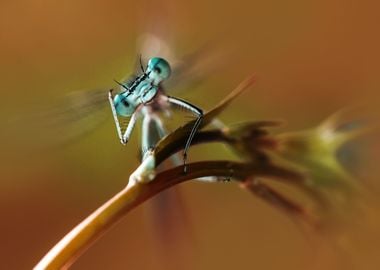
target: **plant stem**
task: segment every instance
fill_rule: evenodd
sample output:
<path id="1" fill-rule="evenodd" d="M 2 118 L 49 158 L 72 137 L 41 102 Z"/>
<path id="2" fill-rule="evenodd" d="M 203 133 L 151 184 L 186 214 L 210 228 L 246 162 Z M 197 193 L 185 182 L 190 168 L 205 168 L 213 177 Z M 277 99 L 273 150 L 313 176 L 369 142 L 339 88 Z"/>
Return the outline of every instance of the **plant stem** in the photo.
<path id="1" fill-rule="evenodd" d="M 105 233 L 107 229 L 113 225 L 125 214 L 136 206 L 136 198 L 140 192 L 142 186 L 137 182 L 135 184 L 129 185 L 118 193 L 84 220 L 79 224 L 51 249 L 40 262 L 33 268 L 37 270 L 48 269 L 66 269 L 89 247 L 100 237 Z"/>
<path id="2" fill-rule="evenodd" d="M 177 169 L 175 174 L 171 173 L 173 170 L 157 175 L 155 180 L 146 184 L 135 181 L 131 181 L 127 186 L 89 216 L 78 225 L 55 245 L 35 267 L 34 270 L 51 269 L 66 269 L 89 247 L 123 216 L 142 202 L 158 193 L 162 190 L 167 188 L 177 183 L 184 181 L 194 176 L 190 173 L 182 177 L 178 177 L 179 172 L 184 170 L 181 165 L 181 169 Z M 162 181 L 167 177 L 171 179 L 173 181 Z"/>
<path id="3" fill-rule="evenodd" d="M 218 176 L 228 178 L 232 177 L 236 180 L 243 181 L 253 176 L 263 177 L 268 176 L 276 178 L 283 178 L 285 172 L 275 171 L 271 168 L 265 168 L 252 164 L 227 161 L 205 161 L 188 164 L 188 173 L 183 174 L 183 166 L 179 166 L 160 173 L 151 181 L 147 183 L 142 183 L 135 181 L 130 181 L 126 188 L 121 191 L 104 204 L 78 225 L 51 249 L 39 263 L 35 266 L 34 270 L 51 269 L 68 269 L 83 252 L 88 248 L 110 228 L 114 225 L 126 214 L 131 210 L 151 197 L 172 186 L 183 182 L 192 179 L 209 176 Z M 290 175 L 284 177 L 294 178 L 296 175 Z"/>

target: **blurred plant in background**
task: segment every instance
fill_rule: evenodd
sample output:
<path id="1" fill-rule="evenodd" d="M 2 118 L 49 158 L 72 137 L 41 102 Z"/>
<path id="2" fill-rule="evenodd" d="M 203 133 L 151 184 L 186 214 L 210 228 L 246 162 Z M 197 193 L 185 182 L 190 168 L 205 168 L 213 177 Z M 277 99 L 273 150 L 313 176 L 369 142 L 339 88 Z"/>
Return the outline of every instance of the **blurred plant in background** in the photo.
<path id="1" fill-rule="evenodd" d="M 192 179 L 207 179 L 212 182 L 228 181 L 233 180 L 239 182 L 241 187 L 251 192 L 298 222 L 305 223 L 309 229 L 323 231 L 333 226 L 347 221 L 346 217 L 351 215 L 358 195 L 363 195 L 364 188 L 344 167 L 338 159 L 338 152 L 357 138 L 373 130 L 367 125 L 361 126 L 353 122 L 342 122 L 343 111 L 335 114 L 316 127 L 309 130 L 275 134 L 270 134 L 269 129 L 279 125 L 279 121 L 268 121 L 248 122 L 216 128 L 207 129 L 210 123 L 217 120 L 218 115 L 244 90 L 253 84 L 254 76 L 244 81 L 219 104 L 205 115 L 199 130 L 194 138 L 193 144 L 223 143 L 236 153 L 240 160 L 208 160 L 187 164 L 187 174 L 182 166 L 157 171 L 161 164 L 183 149 L 194 121 L 188 123 L 169 134 L 159 141 L 155 147 L 145 154 L 142 163 L 131 175 L 127 187 L 120 192 L 86 219 L 61 240 L 34 269 L 66 268 L 70 266 L 94 241 L 123 216 L 138 205 L 166 189 Z M 271 185 L 270 181 L 276 181 L 285 185 L 290 185 L 302 193 L 309 202 L 299 201 L 291 195 L 284 194 Z"/>
<path id="2" fill-rule="evenodd" d="M 189 87 L 181 82 L 195 73 L 182 77 L 179 84 L 180 95 L 205 109 L 214 104 L 249 70 L 257 72 L 259 79 L 254 91 L 249 92 L 222 117 L 227 127 L 214 129 L 210 125 L 204 126 L 197 140 L 218 136 L 219 145 L 205 141 L 204 146 L 192 147 L 191 158 L 215 162 L 224 157 L 226 163 L 208 163 L 207 171 L 192 167 L 199 174 L 224 174 L 219 180 L 240 180 L 217 184 L 204 184 L 199 181 L 190 181 L 167 191 L 180 190 L 190 214 L 184 220 L 170 211 L 155 211 L 156 198 L 128 214 L 118 226 L 88 250 L 72 268 L 77 269 L 125 269 L 125 264 L 134 269 L 201 269 L 250 269 L 253 265 L 259 269 L 379 269 L 380 262 L 378 254 L 380 239 L 379 161 L 380 147 L 378 136 L 372 134 L 369 148 L 365 132 L 365 122 L 343 121 L 345 112 L 326 121 L 319 121 L 337 109 L 369 101 L 375 108 L 378 123 L 380 37 L 377 33 L 379 3 L 375 1 L 358 1 L 343 3 L 339 1 L 220 1 L 216 6 L 214 1 L 93 1 L 39 2 L 22 0 L 3 2 L 0 10 L 1 100 L 1 146 L 0 150 L 2 230 L 1 269 L 30 269 L 57 240 L 104 201 L 126 185 L 128 176 L 139 164 L 135 148 L 139 143 L 135 135 L 129 148 L 120 147 L 113 134 L 108 110 L 86 114 L 87 121 L 73 121 L 82 118 L 66 110 L 71 100 L 78 101 L 77 97 L 58 105 L 52 101 L 73 90 L 107 88 L 114 78 L 120 79 L 132 70 L 136 55 L 145 52 L 135 48 L 135 40 L 147 30 L 146 24 L 163 29 L 170 36 L 163 39 L 181 55 L 192 52 L 207 40 L 214 40 L 223 53 L 217 65 L 224 70 L 208 73 L 206 85 Z M 146 204 L 158 218 L 166 220 L 164 233 L 177 230 L 176 238 L 158 234 L 157 225 L 146 214 Z M 61 138 L 65 140 L 83 135 L 83 139 L 61 147 L 40 149 Z M 157 164 L 155 180 L 167 180 L 176 172 Z M 32 112 L 40 112 L 49 105 L 54 108 L 46 114 L 55 116 L 45 122 Z M 15 129 L 8 131 L 7 124 L 17 115 L 27 115 Z M 284 119 L 290 124 L 281 128 L 278 121 L 257 121 L 258 119 Z M 153 154 L 167 161 L 167 156 L 158 147 Z M 226 59 L 225 48 L 235 48 L 232 59 Z M 138 187 L 159 187 L 160 181 L 153 181 Z M 95 129 L 96 120 L 104 119 L 104 126 Z M 231 167 L 228 171 L 220 171 L 210 166 Z M 168 246 L 157 246 L 156 235 Z M 207 51 L 201 58 L 214 62 Z M 245 172 L 251 177 L 243 180 L 239 178 Z M 194 67 L 196 72 L 204 73 L 203 67 Z M 177 241 L 182 234 L 189 241 Z M 177 254 L 191 250 L 184 258 Z M 160 145 L 167 150 L 171 149 L 161 141 Z M 240 163 L 249 164 L 250 171 Z M 262 203 L 256 197 L 264 199 L 268 204 Z M 69 126 L 59 124 L 70 121 Z M 81 100 L 86 103 L 87 94 Z"/>

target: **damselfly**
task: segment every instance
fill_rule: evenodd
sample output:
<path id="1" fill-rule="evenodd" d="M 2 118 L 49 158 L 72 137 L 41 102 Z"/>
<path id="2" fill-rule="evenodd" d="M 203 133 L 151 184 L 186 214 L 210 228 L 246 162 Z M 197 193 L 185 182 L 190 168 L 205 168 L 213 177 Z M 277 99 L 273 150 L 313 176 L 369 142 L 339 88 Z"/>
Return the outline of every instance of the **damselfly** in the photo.
<path id="1" fill-rule="evenodd" d="M 119 84 L 121 92 L 114 96 L 111 89 L 108 96 L 114 119 L 118 135 L 121 143 L 125 145 L 128 141 L 135 125 L 138 114 L 145 115 L 144 121 L 151 121 L 152 117 L 145 117 L 162 108 L 166 108 L 171 104 L 182 108 L 192 113 L 197 117 L 193 127 L 189 134 L 184 150 L 183 156 L 184 172 L 186 172 L 186 166 L 187 152 L 190 146 L 192 140 L 203 118 L 203 111 L 196 106 L 184 100 L 166 95 L 161 84 L 164 80 L 168 79 L 171 74 L 171 68 L 169 64 L 165 59 L 158 57 L 152 57 L 148 63 L 145 70 L 140 60 L 140 65 L 142 73 L 126 83 L 122 83 L 115 81 Z M 127 127 L 123 131 L 120 125 L 119 117 L 131 117 Z M 163 129 L 158 119 L 154 119 L 158 124 L 158 128 L 163 133 Z M 154 147 L 153 145 L 143 145 L 143 149 L 148 149 Z M 142 132 L 149 132 L 149 123 L 144 125 L 147 128 Z M 144 137 L 149 137 L 147 133 Z M 150 140 L 145 141 L 149 142 Z"/>

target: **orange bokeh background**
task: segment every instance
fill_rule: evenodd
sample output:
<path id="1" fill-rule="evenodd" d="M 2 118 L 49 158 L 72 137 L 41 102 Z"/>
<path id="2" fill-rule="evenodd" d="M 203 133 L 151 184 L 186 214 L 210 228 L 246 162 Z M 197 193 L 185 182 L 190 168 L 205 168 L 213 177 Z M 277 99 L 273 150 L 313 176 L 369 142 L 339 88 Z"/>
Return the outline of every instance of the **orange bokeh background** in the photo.
<path id="1" fill-rule="evenodd" d="M 215 40 L 217 48 L 232 48 L 232 57 L 226 57 L 225 66 L 217 73 L 211 74 L 208 82 L 192 91 L 180 92 L 180 96 L 206 109 L 211 108 L 248 74 L 256 72 L 258 80 L 256 86 L 237 100 L 222 117 L 227 123 L 249 119 L 285 119 L 288 124 L 284 129 L 291 130 L 311 127 L 336 110 L 348 105 L 365 104 L 377 109 L 380 85 L 379 66 L 380 61 L 379 4 L 374 1 L 203 1 L 197 0 L 184 2 L 174 1 L 151 2 L 113 0 L 107 1 L 29 1 L 21 0 L 0 2 L 0 79 L 1 83 L 0 120 L 4 122 L 28 106 L 46 105 L 50 100 L 73 90 L 110 86 L 113 80 L 131 72 L 136 58 L 135 41 L 144 28 L 144 22 L 156 21 L 165 24 L 169 33 L 171 45 L 179 56 L 197 48 L 206 42 Z M 233 184 L 208 184 L 192 182 L 181 187 L 192 228 L 191 250 L 184 260 L 173 245 L 167 254 L 173 254 L 169 261 L 163 262 L 152 233 L 152 225 L 147 223 L 147 207 L 140 207 L 128 215 L 79 259 L 72 269 L 168 269 L 168 263 L 175 269 L 374 269 L 380 268 L 378 237 L 359 246 L 351 262 L 344 262 L 344 253 L 310 241 L 290 219 Z M 120 146 L 116 137 L 111 117 L 107 123 L 87 136 L 60 149 L 29 154 L 14 141 L 1 141 L 0 165 L 1 173 L 0 190 L 1 224 L 0 269 L 30 269 L 68 231 L 125 185 L 129 174 L 138 164 L 137 153 L 138 131 L 126 148 Z M 206 153 L 198 146 L 190 155 L 191 158 L 212 158 L 223 152 L 216 147 Z M 364 164 L 371 169 L 364 174 L 370 179 L 375 179 L 379 172 L 374 157 Z M 373 157 L 378 156 L 380 143 L 373 145 Z"/>

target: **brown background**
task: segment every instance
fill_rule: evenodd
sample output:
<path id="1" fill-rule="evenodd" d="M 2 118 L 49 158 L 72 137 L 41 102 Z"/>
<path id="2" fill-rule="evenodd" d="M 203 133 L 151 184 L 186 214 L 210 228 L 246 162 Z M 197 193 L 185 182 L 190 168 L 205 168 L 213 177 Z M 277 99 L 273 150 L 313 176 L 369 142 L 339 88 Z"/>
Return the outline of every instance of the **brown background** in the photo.
<path id="1" fill-rule="evenodd" d="M 228 59 L 220 73 L 210 75 L 210 81 L 201 88 L 178 94 L 206 109 L 211 107 L 248 74 L 255 72 L 258 77 L 257 85 L 236 101 L 223 118 L 227 122 L 245 119 L 287 119 L 287 130 L 311 127 L 336 110 L 351 104 L 371 104 L 376 108 L 378 104 L 380 81 L 379 73 L 380 43 L 378 11 L 380 7 L 373 1 L 272 1 L 167 1 L 163 2 L 70 0 L 64 1 L 21 0 L 17 1 L 2 0 L 0 4 L 0 110 L 4 123 L 12 115 L 31 105 L 48 104 L 49 100 L 71 90 L 111 85 L 113 80 L 131 72 L 136 54 L 135 41 L 143 26 L 142 21 L 164 21 L 170 32 L 172 45 L 180 56 L 209 40 L 216 40 L 220 47 L 231 47 L 235 49 L 233 57 Z M 146 208 L 142 207 L 135 210 L 99 241 L 74 265 L 72 269 L 167 269 L 169 264 L 179 269 L 378 269 L 380 262 L 378 258 L 379 242 L 365 230 L 355 232 L 363 241 L 353 244 L 349 252 L 339 250 L 324 241 L 311 240 L 305 237 L 291 220 L 232 184 L 211 185 L 193 182 L 181 186 L 192 227 L 192 247 L 183 258 L 175 243 L 168 246 L 167 255 L 172 258 L 164 260 L 153 239 L 152 226 L 148 225 Z M 127 148 L 119 147 L 111 118 L 106 124 L 84 138 L 63 148 L 27 155 L 22 147 L 17 147 L 17 141 L 2 141 L 0 195 L 1 219 L 0 269 L 30 269 L 54 243 L 87 215 L 125 185 L 128 174 L 137 164 L 137 131 Z M 192 151 L 191 158 L 209 158 L 221 155 L 218 147 L 206 151 L 199 148 Z M 374 158 L 362 162 L 370 168 L 364 175 L 369 179 L 376 179 L 376 163 Z M 379 143 L 373 145 L 373 156 L 379 153 Z"/>

